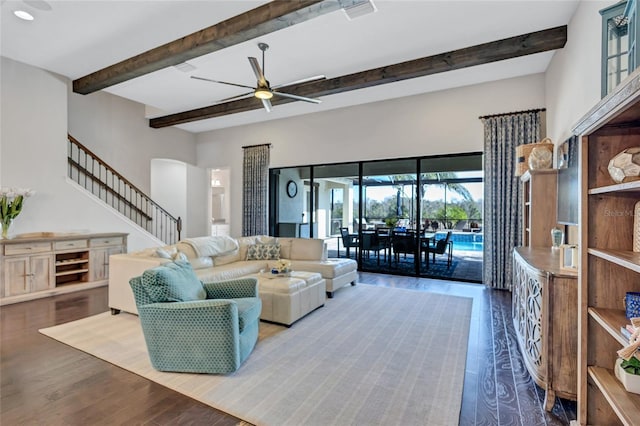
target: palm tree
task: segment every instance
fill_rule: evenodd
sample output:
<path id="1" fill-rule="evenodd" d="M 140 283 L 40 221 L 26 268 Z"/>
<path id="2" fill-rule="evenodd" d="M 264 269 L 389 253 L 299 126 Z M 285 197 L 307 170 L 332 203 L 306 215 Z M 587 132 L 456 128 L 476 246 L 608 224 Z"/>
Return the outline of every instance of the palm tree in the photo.
<path id="1" fill-rule="evenodd" d="M 436 185 L 444 187 L 445 191 L 450 190 L 462 197 L 466 201 L 473 201 L 473 197 L 467 188 L 462 184 L 455 182 L 448 182 L 458 178 L 455 172 L 432 172 L 428 173 L 422 173 L 421 178 L 421 185 L 419 188 L 419 195 L 421 200 L 424 200 L 427 190 L 427 185 Z M 390 177 L 392 183 L 397 190 L 397 205 L 396 212 L 398 216 L 402 216 L 403 212 L 401 198 L 410 198 L 404 193 L 406 184 L 415 184 L 416 180 L 413 175 L 395 175 Z M 411 213 L 413 215 L 413 209 L 409 209 Z M 446 214 L 446 204 L 445 206 L 445 216 Z"/>

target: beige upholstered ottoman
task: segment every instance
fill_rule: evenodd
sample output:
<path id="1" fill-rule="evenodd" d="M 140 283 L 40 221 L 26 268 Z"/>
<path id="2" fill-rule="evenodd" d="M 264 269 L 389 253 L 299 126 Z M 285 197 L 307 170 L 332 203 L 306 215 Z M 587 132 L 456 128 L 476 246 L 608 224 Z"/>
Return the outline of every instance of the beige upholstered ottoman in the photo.
<path id="1" fill-rule="evenodd" d="M 253 274 L 259 281 L 259 295 L 262 301 L 262 307 L 261 320 L 278 323 L 289 326 L 299 319 L 316 309 L 324 305 L 326 294 L 326 282 L 319 273 L 299 271 L 292 271 L 289 277 L 272 276 L 268 273 Z"/>

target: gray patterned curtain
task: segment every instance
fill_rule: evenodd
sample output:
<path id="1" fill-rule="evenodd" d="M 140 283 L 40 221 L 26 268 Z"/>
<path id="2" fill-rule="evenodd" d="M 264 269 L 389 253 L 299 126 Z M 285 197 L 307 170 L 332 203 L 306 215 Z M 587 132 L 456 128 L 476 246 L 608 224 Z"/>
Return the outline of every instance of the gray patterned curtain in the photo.
<path id="1" fill-rule="evenodd" d="M 268 235 L 268 176 L 270 157 L 270 144 L 243 147 L 244 151 L 243 172 L 243 215 L 242 236 L 263 235 Z"/>
<path id="2" fill-rule="evenodd" d="M 484 168 L 485 172 L 484 189 L 484 284 L 490 287 L 511 290 L 512 284 L 512 252 L 514 247 L 521 244 L 522 213 L 520 208 L 522 192 L 519 178 L 515 176 L 516 146 L 540 141 L 540 126 L 541 110 L 531 111 L 485 117 L 481 117 L 484 125 Z"/>

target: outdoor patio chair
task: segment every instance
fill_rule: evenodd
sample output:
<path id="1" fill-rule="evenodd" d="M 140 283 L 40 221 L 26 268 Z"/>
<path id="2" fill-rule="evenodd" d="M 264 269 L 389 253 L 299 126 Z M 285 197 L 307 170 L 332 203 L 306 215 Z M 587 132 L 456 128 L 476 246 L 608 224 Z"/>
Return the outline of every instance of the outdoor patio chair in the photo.
<path id="1" fill-rule="evenodd" d="M 400 259 L 400 255 L 403 254 L 405 259 L 406 259 L 407 254 L 415 255 L 417 248 L 417 244 L 416 237 L 415 233 L 407 232 L 394 232 L 392 238 L 392 246 L 393 254 L 396 264 Z"/>
<path id="2" fill-rule="evenodd" d="M 356 258 L 357 256 L 357 250 L 359 246 L 359 240 L 357 234 L 350 234 L 347 227 L 340 228 L 342 243 L 346 250 L 346 256 L 350 258 L 350 248 L 355 248 L 356 252 Z"/>
<path id="3" fill-rule="evenodd" d="M 380 250 L 386 250 L 386 244 L 379 237 L 378 232 L 366 232 L 362 234 L 362 250 L 364 254 L 366 252 L 367 259 L 368 257 L 369 259 L 371 251 L 375 251 L 377 256 L 377 264 L 380 265 Z M 386 251 L 385 252 L 385 259 L 386 257 Z"/>
<path id="4" fill-rule="evenodd" d="M 428 263 L 427 257 L 431 252 L 433 257 L 432 261 L 435 265 L 435 255 L 437 254 L 442 255 L 446 253 L 447 255 L 447 267 L 450 267 L 452 263 L 452 252 L 453 242 L 451 241 L 452 231 L 448 231 L 445 237 L 436 241 L 434 245 L 430 245 L 420 249 L 425 250 L 425 258 Z"/>

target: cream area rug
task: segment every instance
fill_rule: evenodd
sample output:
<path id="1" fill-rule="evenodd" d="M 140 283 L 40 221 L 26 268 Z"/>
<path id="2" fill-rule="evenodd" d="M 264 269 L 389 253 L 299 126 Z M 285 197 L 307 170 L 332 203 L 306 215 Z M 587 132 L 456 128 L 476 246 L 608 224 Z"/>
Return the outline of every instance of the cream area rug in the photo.
<path id="1" fill-rule="evenodd" d="M 320 308 L 288 328 L 261 322 L 260 338 L 253 352 L 238 371 L 227 376 L 157 372 L 150 364 L 138 317 L 124 312 L 114 316 L 105 313 L 57 326 L 40 330 L 41 333 L 256 425 L 284 426 L 289 425 L 457 425 L 460 412 L 472 299 L 417 291 L 361 285 L 340 290 Z"/>

